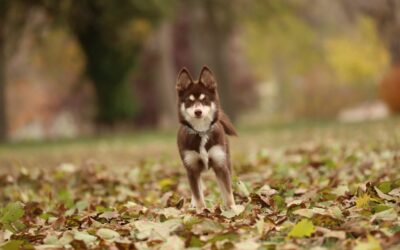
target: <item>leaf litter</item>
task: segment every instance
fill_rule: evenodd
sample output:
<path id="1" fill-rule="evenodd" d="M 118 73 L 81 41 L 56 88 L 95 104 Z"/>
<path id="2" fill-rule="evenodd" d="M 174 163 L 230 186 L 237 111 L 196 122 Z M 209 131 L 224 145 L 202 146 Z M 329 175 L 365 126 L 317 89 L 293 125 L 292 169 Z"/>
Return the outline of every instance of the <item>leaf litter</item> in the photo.
<path id="1" fill-rule="evenodd" d="M 321 145 L 292 147 L 284 150 L 272 150 L 262 149 L 253 157 L 246 158 L 235 165 L 234 195 L 237 205 L 231 209 L 225 209 L 221 204 L 219 192 L 212 175 L 207 177 L 206 197 L 208 208 L 198 215 L 190 205 L 190 192 L 183 169 L 178 162 L 144 161 L 132 168 L 113 171 L 104 166 L 92 165 L 79 166 L 67 163 L 53 169 L 28 168 L 16 167 L 14 171 L 0 173 L 0 248 L 6 249 L 206 249 L 398 249 L 400 245 L 400 156 L 397 148 L 348 144 L 334 146 Z"/>

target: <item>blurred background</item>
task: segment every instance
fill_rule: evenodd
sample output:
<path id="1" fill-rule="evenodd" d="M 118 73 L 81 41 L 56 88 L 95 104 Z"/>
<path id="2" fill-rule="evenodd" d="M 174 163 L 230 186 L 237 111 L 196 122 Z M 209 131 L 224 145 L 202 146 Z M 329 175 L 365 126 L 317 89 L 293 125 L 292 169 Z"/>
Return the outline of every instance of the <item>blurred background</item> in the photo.
<path id="1" fill-rule="evenodd" d="M 148 130 L 175 131 L 177 127 L 175 89 L 176 74 L 185 65 L 196 78 L 202 66 L 207 64 L 217 77 L 223 107 L 238 126 L 246 127 L 312 120 L 333 120 L 343 122 L 355 122 L 383 119 L 400 112 L 400 1 L 396 0 L 284 0 L 255 1 L 237 0 L 170 0 L 126 0 L 120 1 L 98 0 L 0 0 L 0 137 L 2 141 L 39 140 L 101 135 L 110 133 Z"/>

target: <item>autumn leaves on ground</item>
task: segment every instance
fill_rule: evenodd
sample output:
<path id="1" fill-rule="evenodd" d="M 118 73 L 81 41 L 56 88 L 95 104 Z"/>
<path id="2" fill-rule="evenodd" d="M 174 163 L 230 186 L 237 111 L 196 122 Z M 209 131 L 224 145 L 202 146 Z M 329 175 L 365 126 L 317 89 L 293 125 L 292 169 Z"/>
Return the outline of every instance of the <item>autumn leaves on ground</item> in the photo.
<path id="1" fill-rule="evenodd" d="M 306 126 L 289 126 L 277 128 L 258 128 L 242 130 L 240 137 L 232 140 L 235 175 L 234 188 L 237 206 L 231 210 L 225 210 L 220 207 L 219 191 L 211 172 L 204 176 L 208 211 L 197 215 L 190 207 L 190 192 L 183 168 L 178 160 L 173 133 L 160 136 L 154 135 L 134 135 L 117 139 L 108 139 L 40 144 L 32 143 L 16 145 L 4 145 L 0 147 L 0 244 L 3 249 L 182 249 L 391 249 L 400 249 L 400 154 L 400 124 L 398 119 L 369 124 Z"/>

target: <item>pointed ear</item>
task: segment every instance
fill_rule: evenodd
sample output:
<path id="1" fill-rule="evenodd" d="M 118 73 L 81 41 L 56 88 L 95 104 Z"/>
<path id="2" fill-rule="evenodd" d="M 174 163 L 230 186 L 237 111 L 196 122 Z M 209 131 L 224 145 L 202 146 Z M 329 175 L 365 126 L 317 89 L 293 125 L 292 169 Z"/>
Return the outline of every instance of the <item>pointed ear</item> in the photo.
<path id="1" fill-rule="evenodd" d="M 206 87 L 212 90 L 216 89 L 217 86 L 215 78 L 213 74 L 210 69 L 206 66 L 203 66 L 203 67 L 200 74 L 199 81 L 200 82 Z"/>
<path id="2" fill-rule="evenodd" d="M 178 75 L 176 86 L 177 91 L 180 92 L 186 89 L 193 81 L 191 76 L 187 69 L 185 68 L 186 67 L 182 68 Z"/>

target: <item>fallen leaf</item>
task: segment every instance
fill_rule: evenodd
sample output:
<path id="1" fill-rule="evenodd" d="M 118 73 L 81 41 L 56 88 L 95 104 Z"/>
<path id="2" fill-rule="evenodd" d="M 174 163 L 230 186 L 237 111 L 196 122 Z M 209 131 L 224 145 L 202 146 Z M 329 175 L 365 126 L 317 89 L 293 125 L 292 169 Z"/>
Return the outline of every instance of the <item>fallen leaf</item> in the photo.
<path id="1" fill-rule="evenodd" d="M 349 193 L 349 189 L 347 185 L 341 185 L 337 187 L 331 191 L 331 193 L 336 195 L 337 196 L 344 196 L 348 191 Z"/>
<path id="2" fill-rule="evenodd" d="M 400 188 L 396 188 L 392 190 L 388 193 L 388 194 L 392 196 L 400 197 Z"/>
<path id="3" fill-rule="evenodd" d="M 84 241 L 85 243 L 89 243 L 93 242 L 97 240 L 97 237 L 89 234 L 89 233 L 83 231 L 79 232 L 81 231 L 76 231 L 74 234 L 74 239 Z"/>
<path id="4" fill-rule="evenodd" d="M 376 213 L 372 216 L 371 221 L 379 220 L 390 221 L 396 220 L 399 217 L 395 210 L 392 208 L 385 210 L 381 212 Z"/>
<path id="5" fill-rule="evenodd" d="M 324 237 L 329 238 L 336 238 L 342 240 L 346 239 L 346 235 L 345 231 L 330 230 L 330 229 L 322 227 L 316 227 L 316 231 L 319 232 L 323 233 Z"/>
<path id="6" fill-rule="evenodd" d="M 287 236 L 297 238 L 308 237 L 310 236 L 315 232 L 315 228 L 313 224 L 310 220 L 306 219 L 303 219 L 295 225 L 293 227 Z"/>
<path id="7" fill-rule="evenodd" d="M 237 184 L 238 189 L 241 194 L 246 197 L 247 197 L 251 194 L 250 193 L 244 182 L 240 181 L 238 181 Z"/>
<path id="8" fill-rule="evenodd" d="M 159 214 L 161 214 L 165 216 L 167 218 L 175 218 L 180 216 L 181 215 L 181 211 L 173 207 L 170 207 L 162 209 L 159 211 Z"/>
<path id="9" fill-rule="evenodd" d="M 235 247 L 236 249 L 251 250 L 256 250 L 260 247 L 260 243 L 256 242 L 256 240 L 254 239 L 249 239 L 244 241 L 236 243 L 235 242 Z"/>
<path id="10" fill-rule="evenodd" d="M 175 235 L 167 238 L 165 242 L 161 244 L 159 249 L 162 250 L 180 250 L 185 249 L 185 244 L 183 240 L 179 237 Z"/>
<path id="11" fill-rule="evenodd" d="M 358 242 L 355 247 L 354 250 L 382 250 L 381 246 L 378 240 L 373 237 L 374 236 L 368 235 L 367 240 L 368 241 L 358 241 Z"/>
<path id="12" fill-rule="evenodd" d="M 118 218 L 119 214 L 118 212 L 112 211 L 106 211 L 108 212 L 104 212 L 98 216 L 100 217 L 98 218 L 103 218 L 107 220 L 114 219 L 114 218 Z"/>
<path id="13" fill-rule="evenodd" d="M 242 205 L 235 205 L 230 209 L 222 212 L 221 215 L 222 215 L 227 218 L 232 218 L 241 214 L 245 209 L 246 208 Z"/>
<path id="14" fill-rule="evenodd" d="M 164 222 L 154 222 L 142 220 L 137 221 L 133 222 L 133 224 L 137 230 L 135 234 L 138 239 L 148 239 L 146 238 L 155 239 L 162 239 L 160 240 L 167 238 L 171 233 L 175 231 L 182 226 L 181 220 L 179 219 L 171 219 Z"/>
<path id="15" fill-rule="evenodd" d="M 268 185 L 265 185 L 263 186 L 259 189 L 257 193 L 261 195 L 268 196 L 266 197 L 271 196 L 277 193 L 277 190 L 273 189 Z"/>
<path id="16" fill-rule="evenodd" d="M 13 240 L 9 241 L 4 243 L 5 244 L 0 245 L 0 248 L 4 250 L 19 250 L 23 243 L 23 241 L 19 240 Z"/>
<path id="17" fill-rule="evenodd" d="M 376 191 L 378 196 L 382 199 L 392 201 L 396 201 L 396 198 L 393 197 L 384 193 L 379 189 L 376 187 L 374 187 L 375 191 Z"/>
<path id="18" fill-rule="evenodd" d="M 312 218 L 313 214 L 314 216 L 314 211 L 311 209 L 298 209 L 294 211 L 293 210 L 293 214 L 299 215 L 304 217 L 311 218 Z"/>
<path id="19" fill-rule="evenodd" d="M 221 224 L 215 221 L 208 219 L 206 219 L 198 223 L 193 226 L 192 232 L 199 235 L 201 234 L 210 233 L 217 233 L 221 232 L 224 228 Z"/>
<path id="20" fill-rule="evenodd" d="M 17 202 L 13 203 L 8 203 L 6 207 L 1 211 L 0 223 L 2 224 L 2 228 L 8 230 L 12 232 L 16 232 L 17 231 L 24 228 L 24 226 L 22 223 L 18 223 L 18 220 L 21 219 L 25 212 L 23 207 L 21 203 Z"/>
<path id="21" fill-rule="evenodd" d="M 356 202 L 356 206 L 359 208 L 367 208 L 369 205 L 370 200 L 371 202 L 371 197 L 366 193 L 365 193 L 361 196 L 357 197 Z"/>
<path id="22" fill-rule="evenodd" d="M 103 239 L 110 240 L 112 240 L 120 237 L 120 234 L 117 232 L 113 230 L 106 228 L 100 228 L 96 233 L 96 235 Z"/>
<path id="23" fill-rule="evenodd" d="M 382 192 L 386 194 L 389 193 L 392 189 L 392 183 L 390 181 L 387 181 L 383 182 L 378 185 L 378 189 Z"/>

